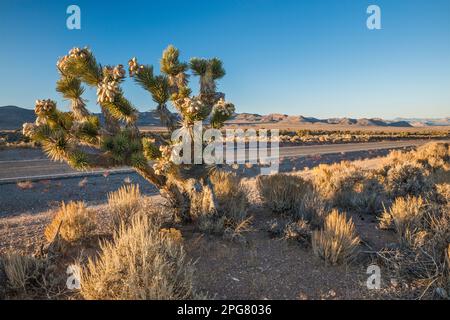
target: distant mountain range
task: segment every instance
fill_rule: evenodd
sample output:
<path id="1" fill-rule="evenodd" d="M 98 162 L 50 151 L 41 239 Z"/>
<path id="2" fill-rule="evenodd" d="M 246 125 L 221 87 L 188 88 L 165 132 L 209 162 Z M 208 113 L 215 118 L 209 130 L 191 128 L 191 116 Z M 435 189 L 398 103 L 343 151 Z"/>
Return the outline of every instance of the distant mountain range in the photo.
<path id="1" fill-rule="evenodd" d="M 26 122 L 34 122 L 36 118 L 34 111 L 29 109 L 22 108 L 15 106 L 0 106 L 0 130 L 13 130 L 17 129 L 22 128 L 22 124 Z M 148 112 L 140 112 L 138 122 L 137 124 L 140 126 L 160 126 L 160 121 L 158 116 L 155 111 L 150 111 Z M 100 120 L 102 121 L 103 117 L 100 113 Z"/>
<path id="2" fill-rule="evenodd" d="M 405 118 L 397 118 L 393 120 L 385 120 L 378 118 L 363 118 L 359 119 L 349 118 L 338 118 L 320 119 L 312 117 L 308 117 L 282 114 L 273 114 L 263 115 L 248 113 L 237 113 L 227 122 L 230 124 L 255 124 L 262 123 L 305 124 L 321 124 L 325 125 L 330 124 L 364 126 L 401 127 L 419 127 L 442 126 L 450 126 L 450 117 L 439 119 Z M 0 106 L 0 130 L 13 130 L 21 128 L 24 122 L 33 122 L 36 118 L 33 110 L 21 108 L 16 106 Z M 138 121 L 138 126 L 160 126 L 159 118 L 155 111 L 141 112 Z"/>
<path id="3" fill-rule="evenodd" d="M 235 114 L 229 123 L 238 124 L 270 123 L 306 124 L 325 124 L 343 125 L 366 126 L 398 127 L 417 127 L 440 126 L 450 126 L 450 117 L 439 119 L 423 119 L 419 118 L 409 119 L 397 118 L 393 120 L 386 120 L 379 118 L 362 118 L 358 119 L 350 118 L 334 118 L 322 119 L 311 117 L 281 114 L 273 114 L 263 115 L 247 113 Z"/>

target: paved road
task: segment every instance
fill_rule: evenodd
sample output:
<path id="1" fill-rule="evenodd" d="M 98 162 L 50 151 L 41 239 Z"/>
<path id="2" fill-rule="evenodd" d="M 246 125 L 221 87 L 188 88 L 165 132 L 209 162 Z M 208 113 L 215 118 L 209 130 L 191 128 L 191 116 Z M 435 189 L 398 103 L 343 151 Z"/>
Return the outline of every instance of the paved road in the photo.
<path id="1" fill-rule="evenodd" d="M 77 172 L 70 168 L 67 164 L 58 162 L 53 162 L 45 158 L 39 150 L 28 151 L 26 159 L 23 159 L 23 155 L 18 152 L 14 153 L 15 150 L 11 150 L 9 155 L 3 154 L 0 158 L 0 184 L 15 182 L 25 180 L 42 180 L 66 177 L 73 177 L 99 175 L 103 174 L 105 170 L 95 170 L 87 172 Z M 302 146 L 293 146 L 280 148 L 280 157 L 283 158 L 340 153 L 397 148 L 422 145 L 430 140 L 409 140 L 407 141 L 389 141 L 362 143 L 334 144 L 326 145 Z M 129 173 L 133 171 L 128 168 L 121 168 L 110 170 L 109 173 Z M 9 151 L 1 151 L 1 154 Z"/>
<path id="2" fill-rule="evenodd" d="M 126 168 L 105 175 L 101 170 L 87 174 L 73 171 L 64 164 L 51 162 L 47 160 L 40 150 L 32 149 L 15 149 L 17 150 L 0 151 L 0 217 L 16 214 L 41 212 L 58 206 L 61 201 L 77 201 L 82 200 L 91 205 L 105 203 L 109 192 L 117 190 L 125 181 L 139 184 L 142 193 L 148 195 L 157 194 L 158 190 L 136 173 Z M 307 167 L 314 167 L 321 163 L 332 163 L 347 160 L 351 161 L 363 158 L 371 158 L 386 155 L 393 148 L 409 147 L 422 144 L 427 141 L 412 141 L 369 143 L 313 146 L 291 147 L 284 147 L 280 149 L 281 159 L 280 172 L 286 172 Z M 251 168 L 240 168 L 238 172 L 249 177 L 254 176 L 260 173 L 257 167 Z M 34 181 L 23 186 L 15 183 L 22 180 Z M 50 179 L 42 176 L 49 175 Z"/>

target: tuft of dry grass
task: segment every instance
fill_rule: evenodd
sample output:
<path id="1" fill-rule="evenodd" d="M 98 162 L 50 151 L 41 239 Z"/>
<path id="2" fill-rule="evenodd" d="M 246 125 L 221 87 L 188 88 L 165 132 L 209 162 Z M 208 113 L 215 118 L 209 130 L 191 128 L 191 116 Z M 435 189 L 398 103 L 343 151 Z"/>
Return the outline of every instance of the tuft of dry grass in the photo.
<path id="1" fill-rule="evenodd" d="M 101 250 L 97 260 L 90 259 L 85 267 L 81 269 L 81 295 L 86 299 L 138 300 L 157 299 L 190 299 L 195 296 L 192 288 L 193 264 L 187 260 L 184 250 L 178 235 L 174 239 L 173 235 L 179 233 L 172 231 L 161 231 L 160 224 L 155 224 L 143 215 L 135 215 L 128 226 L 123 223 L 114 234 L 112 242 L 106 242 L 101 245 Z"/>
<path id="2" fill-rule="evenodd" d="M 334 209 L 325 219 L 324 228 L 321 230 L 313 231 L 312 238 L 312 245 L 314 254 L 323 259 L 328 263 L 334 265 L 347 262 L 353 258 L 360 241 L 353 223 L 352 219 L 348 220 L 347 219 L 345 214 L 341 214 L 338 210 Z"/>
<path id="3" fill-rule="evenodd" d="M 63 202 L 50 224 L 46 228 L 44 232 L 47 241 L 52 242 L 59 231 L 59 235 L 68 242 L 73 242 L 87 238 L 95 228 L 95 212 L 87 208 L 84 202 L 70 202 L 66 204 Z"/>
<path id="4" fill-rule="evenodd" d="M 389 210 L 385 210 L 380 218 L 380 227 L 383 229 L 389 229 L 393 228 L 398 234 L 400 239 L 404 241 L 412 235 L 418 227 L 423 217 L 425 210 L 425 203 L 422 197 L 407 196 L 407 197 L 397 197 Z"/>
<path id="5" fill-rule="evenodd" d="M 343 162 L 329 165 L 322 164 L 313 169 L 313 182 L 318 193 L 332 205 L 345 210 L 355 210 L 368 213 L 376 213 L 381 210 L 381 206 L 383 193 L 383 187 L 375 176 L 365 172 L 357 166 L 344 160 Z"/>
<path id="6" fill-rule="evenodd" d="M 193 194 L 193 200 L 192 207 L 195 211 L 195 215 L 198 220 L 198 225 L 201 230 L 209 233 L 226 234 L 232 237 L 238 236 L 250 229 L 250 225 L 251 219 L 248 215 L 248 207 L 247 188 L 241 183 L 241 179 L 234 173 L 216 170 L 210 176 L 213 191 L 210 188 L 204 188 L 201 192 Z M 211 212 L 211 192 L 214 192 L 215 197 L 217 202 L 215 210 Z"/>
<path id="7" fill-rule="evenodd" d="M 36 274 L 36 270 L 38 269 L 36 259 L 28 256 L 24 256 L 16 254 L 7 254 L 4 259 L 2 263 L 8 286 L 13 290 L 22 290 L 26 292 L 28 287 L 31 280 L 35 278 Z"/>
<path id="8" fill-rule="evenodd" d="M 417 148 L 417 150 L 412 152 L 415 159 L 430 170 L 436 170 L 441 169 L 446 171 L 450 170 L 450 144 L 448 143 L 431 142 Z"/>
<path id="9" fill-rule="evenodd" d="M 41 298 L 44 296 L 48 298 L 56 298 L 65 291 L 62 284 L 65 279 L 65 275 L 56 272 L 56 266 L 48 259 L 42 259 L 14 253 L 9 253 L 0 257 L 0 279 L 5 283 L 0 283 L 0 298 L 2 295 L 7 299 L 20 299 Z M 4 287 L 2 291 L 2 284 Z"/>
<path id="10" fill-rule="evenodd" d="M 117 229 L 122 223 L 129 225 L 134 216 L 139 212 L 142 207 L 141 198 L 141 194 L 138 185 L 128 184 L 123 186 L 116 191 L 108 194 L 108 208 L 111 214 L 112 223 L 113 229 Z"/>
<path id="11" fill-rule="evenodd" d="M 310 193 L 312 189 L 312 186 L 310 182 L 305 180 L 299 176 L 284 174 L 272 174 L 274 175 L 262 176 L 258 176 L 257 181 L 257 187 L 264 203 L 267 206 L 274 212 L 279 213 L 284 213 L 295 214 L 306 195 Z"/>

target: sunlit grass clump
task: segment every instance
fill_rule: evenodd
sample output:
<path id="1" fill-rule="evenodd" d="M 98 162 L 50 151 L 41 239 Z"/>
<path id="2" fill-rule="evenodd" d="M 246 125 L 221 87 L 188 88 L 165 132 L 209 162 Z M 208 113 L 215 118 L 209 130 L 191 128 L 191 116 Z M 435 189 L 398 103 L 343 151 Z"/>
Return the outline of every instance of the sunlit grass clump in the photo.
<path id="1" fill-rule="evenodd" d="M 50 224 L 46 228 L 44 233 L 47 241 L 52 242 L 57 234 L 63 239 L 69 242 L 74 242 L 88 237 L 95 228 L 95 212 L 87 208 L 84 202 L 70 202 L 66 204 L 63 202 Z"/>
<path id="2" fill-rule="evenodd" d="M 351 219 L 347 220 L 346 215 L 335 210 L 332 210 L 330 214 L 325 219 L 323 230 L 314 231 L 312 235 L 312 245 L 315 255 L 323 259 L 328 263 L 333 265 L 348 262 L 354 255 L 360 241 L 353 223 Z"/>
<path id="3" fill-rule="evenodd" d="M 169 232 L 165 229 L 161 230 L 160 225 L 141 215 L 136 215 L 131 220 L 128 227 L 123 223 L 114 234 L 113 241 L 102 243 L 98 258 L 90 259 L 87 265 L 83 270 L 81 276 L 81 294 L 85 299 L 116 300 L 188 299 L 194 298 L 192 285 L 193 265 L 186 257 L 181 241 L 179 233 L 173 230 Z"/>

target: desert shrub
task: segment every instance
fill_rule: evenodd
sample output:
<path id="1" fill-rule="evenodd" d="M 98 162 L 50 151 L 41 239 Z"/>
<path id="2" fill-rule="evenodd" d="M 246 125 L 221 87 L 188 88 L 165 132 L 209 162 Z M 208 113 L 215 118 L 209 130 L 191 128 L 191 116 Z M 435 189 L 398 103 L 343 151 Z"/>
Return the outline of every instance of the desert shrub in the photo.
<path id="1" fill-rule="evenodd" d="M 392 198 L 410 195 L 416 196 L 430 192 L 432 189 L 432 184 L 427 175 L 428 175 L 423 166 L 415 162 L 407 162 L 403 163 L 399 163 L 392 166 L 387 169 L 384 182 L 388 193 Z"/>
<path id="2" fill-rule="evenodd" d="M 99 256 L 95 259 L 90 259 L 85 267 L 81 269 L 81 295 L 86 299 L 138 300 L 157 299 L 189 299 L 195 296 L 192 288 L 193 264 L 187 260 L 178 232 L 162 230 L 160 224 L 153 224 L 145 215 L 135 215 L 128 226 L 124 222 L 114 234 L 112 242 L 102 243 Z"/>
<path id="3" fill-rule="evenodd" d="M 400 239 L 405 240 L 405 237 L 410 236 L 412 232 L 417 229 L 422 219 L 425 212 L 425 203 L 422 197 L 406 196 L 408 197 L 400 197 L 396 198 L 390 209 L 384 211 L 380 219 L 380 228 L 387 229 L 393 228 L 398 234 Z"/>
<path id="4" fill-rule="evenodd" d="M 95 212 L 87 208 L 84 202 L 70 202 L 66 204 L 63 202 L 50 224 L 46 228 L 44 233 L 47 241 L 52 242 L 59 231 L 59 236 L 67 242 L 74 242 L 86 238 L 95 228 Z"/>
<path id="5" fill-rule="evenodd" d="M 435 184 L 445 184 L 450 185 L 450 170 L 439 169 L 432 172 L 431 172 L 430 176 L 430 180 Z"/>
<path id="6" fill-rule="evenodd" d="M 450 183 L 440 183 L 434 185 L 434 191 L 432 195 L 433 196 L 433 200 L 438 203 L 445 204 L 449 202 L 450 200 Z"/>
<path id="7" fill-rule="evenodd" d="M 439 170 L 437 169 L 450 170 L 450 145 L 447 143 L 435 142 L 431 142 L 417 148 L 416 150 L 407 151 L 401 151 L 397 150 L 391 151 L 389 155 L 385 158 L 386 163 L 391 166 L 396 165 L 400 163 L 417 162 L 427 170 Z"/>
<path id="8" fill-rule="evenodd" d="M 3 280 L 0 284 L 0 294 L 5 298 L 17 299 L 34 298 L 41 298 L 44 296 L 48 298 L 55 298 L 64 291 L 63 283 L 66 277 L 65 273 L 58 274 L 55 266 L 50 260 L 37 258 L 30 256 L 21 255 L 14 253 L 9 253 L 0 257 L 0 279 L 3 278 Z"/>
<path id="9" fill-rule="evenodd" d="M 433 170 L 441 169 L 446 170 L 450 170 L 450 144 L 448 143 L 431 142 L 417 148 L 417 150 L 412 152 L 415 159 L 417 161 L 423 165 L 428 169 Z"/>
<path id="10" fill-rule="evenodd" d="M 138 185 L 127 184 L 123 186 L 116 191 L 108 194 L 108 208 L 111 214 L 112 223 L 113 229 L 117 229 L 122 223 L 129 225 L 133 217 L 140 211 L 142 207 L 141 194 Z"/>
<path id="11" fill-rule="evenodd" d="M 279 213 L 287 213 L 291 214 L 296 211 L 306 195 L 311 191 L 312 187 L 311 183 L 298 176 L 285 174 L 272 174 L 274 175 L 262 176 L 258 176 L 257 181 L 257 187 L 264 203 L 274 212 Z"/>
<path id="12" fill-rule="evenodd" d="M 320 228 L 323 224 L 324 218 L 328 209 L 328 205 L 313 187 L 310 191 L 306 192 L 302 200 L 295 209 L 293 219 L 296 220 L 303 220 L 307 222 L 311 228 Z"/>
<path id="13" fill-rule="evenodd" d="M 378 212 L 381 208 L 381 204 L 383 199 L 383 188 L 376 177 L 371 176 L 360 168 L 348 162 L 345 161 L 340 163 L 328 165 L 322 164 L 313 169 L 313 178 L 314 184 L 319 193 L 332 205 L 344 209 L 350 209 L 372 213 Z"/>
<path id="14" fill-rule="evenodd" d="M 340 263 L 347 262 L 353 258 L 360 241 L 353 223 L 351 219 L 347 220 L 346 215 L 339 213 L 335 208 L 325 219 L 324 228 L 321 230 L 313 231 L 312 236 L 312 246 L 315 255 L 334 265 Z"/>
<path id="15" fill-rule="evenodd" d="M 249 230 L 250 219 L 248 215 L 248 207 L 247 188 L 241 182 L 240 178 L 234 173 L 216 170 L 210 176 L 213 190 L 217 201 L 215 210 L 211 211 L 211 189 L 204 188 L 202 192 L 193 194 L 192 209 L 196 210 L 196 214 L 190 214 L 198 218 L 198 225 L 201 230 L 209 233 L 226 234 L 232 236 L 237 236 L 244 232 Z"/>
<path id="16" fill-rule="evenodd" d="M 216 170 L 210 177 L 218 204 L 218 210 L 226 214 L 227 218 L 239 221 L 247 216 L 248 199 L 247 196 L 248 191 L 243 185 L 240 178 L 234 173 Z"/>
<path id="17" fill-rule="evenodd" d="M 396 273 L 396 277 L 408 280 L 416 281 L 419 285 L 422 284 L 426 289 L 423 294 L 433 286 L 437 288 L 447 286 L 448 280 L 445 270 L 446 261 L 445 254 L 450 242 L 450 209 L 448 203 L 438 203 L 430 201 L 429 199 L 423 200 L 419 197 L 410 197 L 396 199 L 390 210 L 386 215 L 390 216 L 390 222 L 399 234 L 399 240 L 401 245 L 396 249 L 383 249 L 378 254 L 381 258 L 381 262 Z"/>

